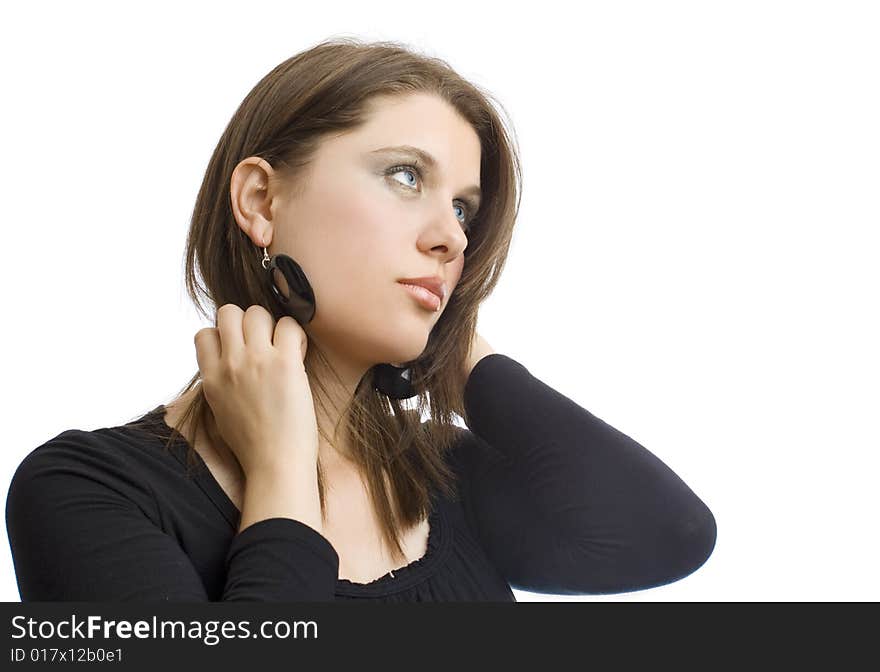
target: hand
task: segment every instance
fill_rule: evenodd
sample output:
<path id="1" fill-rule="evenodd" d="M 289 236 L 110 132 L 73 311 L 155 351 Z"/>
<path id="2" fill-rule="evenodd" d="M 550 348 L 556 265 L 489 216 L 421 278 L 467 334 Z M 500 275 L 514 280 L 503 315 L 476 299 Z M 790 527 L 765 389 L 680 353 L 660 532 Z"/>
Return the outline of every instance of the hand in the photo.
<path id="1" fill-rule="evenodd" d="M 225 304 L 217 310 L 217 327 L 200 329 L 194 338 L 205 397 L 212 410 L 219 433 L 237 458 L 246 477 L 254 472 L 289 465 L 292 461 L 317 460 L 318 434 L 313 398 L 303 362 L 307 349 L 308 337 L 294 317 L 284 316 L 275 324 L 272 315 L 261 306 L 253 305 L 243 312 L 236 304 Z"/>
<path id="2" fill-rule="evenodd" d="M 466 361 L 465 372 L 465 378 L 469 377 L 470 373 L 479 360 L 490 354 L 495 354 L 495 350 L 492 347 L 479 333 L 475 331 L 470 347 L 469 355 Z"/>

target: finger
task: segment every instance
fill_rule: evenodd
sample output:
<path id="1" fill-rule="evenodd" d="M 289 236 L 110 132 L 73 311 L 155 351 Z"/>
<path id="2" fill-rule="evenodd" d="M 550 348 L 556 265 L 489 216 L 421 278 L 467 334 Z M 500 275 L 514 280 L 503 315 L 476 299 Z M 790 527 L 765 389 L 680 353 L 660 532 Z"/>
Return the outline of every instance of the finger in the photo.
<path id="1" fill-rule="evenodd" d="M 214 371 L 220 358 L 221 350 L 220 338 L 217 329 L 213 327 L 206 327 L 195 333 L 194 340 L 198 365 L 202 378 Z"/>
<path id="2" fill-rule="evenodd" d="M 228 360 L 240 359 L 244 351 L 243 320 L 244 311 L 235 304 L 230 303 L 222 305 L 218 310 L 216 319 L 221 343 L 220 358 Z"/>
<path id="3" fill-rule="evenodd" d="M 273 333 L 275 325 L 273 317 L 266 309 L 259 305 L 252 305 L 244 312 L 243 327 L 244 342 L 246 347 L 259 347 L 268 348 L 272 346 L 273 337 Z"/>
<path id="4" fill-rule="evenodd" d="M 293 317 L 286 315 L 280 318 L 275 326 L 273 345 L 277 348 L 288 352 L 292 351 L 300 353 L 304 360 L 307 349 L 308 338 L 301 326 Z"/>

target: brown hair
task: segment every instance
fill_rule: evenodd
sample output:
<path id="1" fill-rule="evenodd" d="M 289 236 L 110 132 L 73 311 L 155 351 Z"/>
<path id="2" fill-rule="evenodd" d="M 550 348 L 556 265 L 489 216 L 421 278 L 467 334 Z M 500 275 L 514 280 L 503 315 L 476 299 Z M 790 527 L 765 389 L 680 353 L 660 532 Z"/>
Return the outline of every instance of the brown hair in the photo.
<path id="1" fill-rule="evenodd" d="M 400 532 L 416 524 L 429 513 L 432 486 L 452 497 L 455 492 L 454 476 L 444 457 L 463 431 L 453 422 L 455 413 L 469 424 L 463 401 L 464 370 L 480 304 L 494 289 L 506 260 L 519 205 L 522 178 L 518 154 L 494 106 L 491 95 L 459 76 L 445 61 L 417 53 L 400 42 L 363 42 L 355 38 L 333 38 L 319 43 L 277 65 L 256 84 L 234 113 L 211 157 L 196 200 L 185 251 L 186 288 L 200 313 L 211 319 L 200 303 L 200 294 L 213 307 L 215 327 L 217 307 L 232 302 L 244 310 L 258 303 L 279 319 L 261 260 L 261 253 L 236 223 L 231 209 L 230 178 L 238 163 L 251 155 L 263 158 L 286 179 L 302 175 L 325 135 L 355 129 L 366 122 L 371 98 L 420 92 L 434 94 L 455 108 L 480 138 L 482 203 L 471 226 L 462 274 L 421 355 L 409 365 L 418 397 L 406 401 L 416 412 L 372 388 L 373 368 L 365 374 L 335 428 L 332 444 L 342 431 L 352 451 L 350 457 L 363 471 L 387 543 L 401 562 L 405 559 L 399 539 Z M 181 416 L 181 424 L 196 419 L 189 441 L 188 464 L 195 465 L 195 433 L 201 428 L 215 441 L 223 440 L 205 429 L 212 412 L 202 392 L 198 371 L 178 395 L 199 389 Z M 317 343 L 310 342 L 304 365 L 309 373 L 318 362 L 331 370 Z M 317 475 L 322 514 L 325 510 L 324 482 L 319 462 Z M 316 401 L 328 395 L 318 376 L 309 376 L 322 390 Z M 429 408 L 431 422 L 422 424 L 421 417 Z M 180 434 L 176 426 L 166 447 Z M 203 282 L 196 279 L 197 262 Z"/>

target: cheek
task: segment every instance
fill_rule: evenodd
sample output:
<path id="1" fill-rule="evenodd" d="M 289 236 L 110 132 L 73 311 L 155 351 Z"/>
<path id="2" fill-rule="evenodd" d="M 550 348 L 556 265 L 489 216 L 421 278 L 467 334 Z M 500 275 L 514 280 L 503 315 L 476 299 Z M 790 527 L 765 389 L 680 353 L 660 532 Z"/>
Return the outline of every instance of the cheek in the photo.
<path id="1" fill-rule="evenodd" d="M 394 219 L 373 202 L 372 206 L 364 199 L 351 195 L 343 200 L 337 200 L 322 213 L 322 220 L 314 232 L 313 242 L 315 275 L 320 286 L 316 291 L 323 296 L 324 304 L 340 314 L 359 315 L 365 310 L 373 311 L 377 299 L 393 286 L 396 279 L 406 274 L 406 270 L 395 251 L 401 249 L 400 233 L 393 230 Z"/>
<path id="2" fill-rule="evenodd" d="M 338 274 L 357 274 L 359 269 L 374 265 L 375 261 L 381 259 L 394 249 L 389 238 L 393 232 L 394 213 L 385 206 L 378 194 L 367 185 L 354 183 L 346 190 L 329 191 L 325 194 L 319 207 L 314 210 L 320 214 L 314 234 L 318 240 L 318 245 L 324 258 L 331 259 Z"/>

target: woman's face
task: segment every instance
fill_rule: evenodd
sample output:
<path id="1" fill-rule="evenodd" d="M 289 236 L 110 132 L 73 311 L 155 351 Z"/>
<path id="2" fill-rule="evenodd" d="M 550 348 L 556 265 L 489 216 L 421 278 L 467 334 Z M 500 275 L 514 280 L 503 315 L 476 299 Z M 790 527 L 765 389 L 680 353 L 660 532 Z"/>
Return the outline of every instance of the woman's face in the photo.
<path id="1" fill-rule="evenodd" d="M 418 358 L 461 275 L 467 242 L 466 229 L 478 205 L 478 196 L 468 189 L 480 185 L 481 141 L 471 126 L 448 103 L 428 94 L 413 94 L 402 98 L 380 97 L 372 100 L 370 121 L 356 131 L 326 138 L 305 175 L 301 193 L 294 194 L 292 186 L 272 194 L 271 220 L 255 224 L 251 236 L 257 240 L 265 229 L 271 254 L 286 253 L 301 265 L 315 292 L 316 312 L 305 331 L 323 346 L 367 367 L 382 362 L 405 362 Z M 398 280 L 437 275 L 446 283 L 446 295 L 438 313 L 424 308 Z M 404 145 L 420 148 L 435 158 L 436 165 L 423 170 L 398 165 L 415 163 L 413 152 L 381 149 Z"/>

